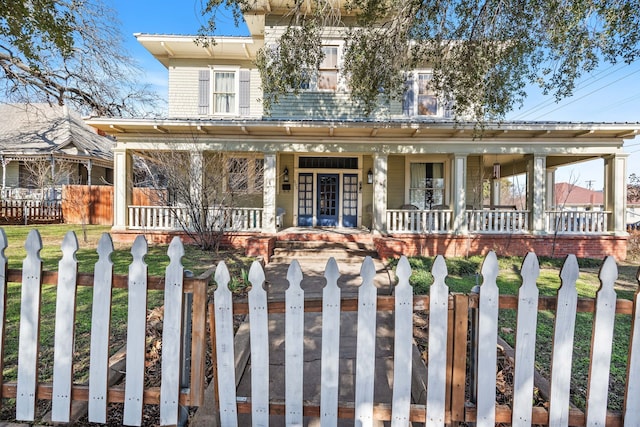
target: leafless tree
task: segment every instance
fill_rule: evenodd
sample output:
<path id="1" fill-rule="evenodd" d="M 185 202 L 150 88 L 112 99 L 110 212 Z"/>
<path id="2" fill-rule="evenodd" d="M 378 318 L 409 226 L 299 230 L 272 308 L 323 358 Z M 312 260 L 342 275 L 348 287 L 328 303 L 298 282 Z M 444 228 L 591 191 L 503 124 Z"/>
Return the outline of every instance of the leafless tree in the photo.
<path id="1" fill-rule="evenodd" d="M 27 2 L 12 0 L 6 0 L 0 6 L 0 91 L 6 100 L 14 102 L 48 102 L 58 105 L 68 105 L 82 114 L 106 116 L 138 116 L 147 114 L 157 105 L 158 97 L 145 85 L 140 83 L 141 72 L 124 48 L 120 24 L 114 11 L 99 0 L 35 0 Z"/>
<path id="2" fill-rule="evenodd" d="M 75 180 L 74 167 L 77 164 L 66 161 L 56 160 L 45 157 L 36 157 L 32 159 L 24 162 L 24 168 L 27 175 L 26 179 L 29 185 L 41 191 L 43 201 L 46 200 L 46 194 L 59 185 L 73 182 Z"/>
<path id="3" fill-rule="evenodd" d="M 243 154 L 226 154 L 219 151 L 202 152 L 195 143 L 187 147 L 182 147 L 183 151 L 155 151 L 139 153 L 135 162 L 137 186 L 141 187 L 150 204 L 157 204 L 167 207 L 183 232 L 187 234 L 202 250 L 218 250 L 225 232 L 237 230 L 239 218 L 245 213 L 239 213 L 233 209 L 242 206 L 260 206 L 262 202 L 263 172 L 263 163 L 261 159 Z"/>

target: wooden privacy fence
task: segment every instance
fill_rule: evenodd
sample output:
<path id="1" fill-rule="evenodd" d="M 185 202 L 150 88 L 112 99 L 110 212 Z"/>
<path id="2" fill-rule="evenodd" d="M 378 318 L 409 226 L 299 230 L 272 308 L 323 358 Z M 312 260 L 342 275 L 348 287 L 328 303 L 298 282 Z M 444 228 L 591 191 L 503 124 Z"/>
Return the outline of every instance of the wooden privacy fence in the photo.
<path id="1" fill-rule="evenodd" d="M 493 426 L 497 423 L 511 423 L 515 426 L 545 425 L 560 426 L 640 426 L 640 325 L 637 291 L 633 301 L 616 299 L 614 284 L 617 277 L 617 267 L 612 257 L 606 258 L 600 271 L 601 286 L 595 298 L 577 298 L 578 263 L 574 256 L 567 257 L 560 274 L 563 283 L 555 297 L 539 297 L 536 283 L 540 270 L 536 254 L 527 255 L 521 269 L 522 283 L 518 295 L 500 295 L 497 284 L 498 264 L 496 255 L 491 251 L 482 265 L 483 282 L 477 295 L 450 294 L 446 284 L 447 268 L 442 256 L 436 257 L 432 271 L 434 282 L 428 295 L 413 295 L 409 280 L 411 272 L 407 259 L 402 257 L 397 268 L 398 283 L 394 296 L 378 296 L 373 281 L 376 269 L 369 258 L 364 261 L 361 271 L 362 282 L 356 299 L 341 299 L 341 289 L 337 286 L 338 266 L 332 258 L 327 265 L 322 300 L 304 300 L 304 292 L 300 286 L 303 276 L 297 261 L 291 263 L 288 274 L 289 287 L 283 301 L 269 300 L 263 287 L 265 276 L 260 264 L 255 261 L 248 276 L 252 285 L 247 302 L 234 302 L 228 286 L 231 279 L 224 263 L 219 263 L 215 276 L 218 287 L 209 309 L 215 345 L 219 412 L 222 427 L 238 426 L 238 413 L 251 413 L 253 425 L 269 425 L 270 415 L 284 415 L 287 425 L 303 425 L 303 416 L 320 417 L 323 426 L 336 425 L 337 418 L 354 418 L 356 426 L 371 426 L 374 420 L 388 420 L 394 426 L 407 426 L 409 421 L 425 423 L 429 426 L 475 422 L 479 426 Z M 594 313 L 586 410 L 570 409 L 571 360 L 577 311 Z M 517 320 L 513 398 L 510 405 L 496 405 L 498 314 L 500 309 L 517 309 Z M 632 315 L 624 412 L 607 411 L 607 400 L 615 314 Z M 555 311 L 549 407 L 532 407 L 538 310 Z M 393 312 L 394 334 L 392 396 L 389 401 L 374 401 L 374 365 L 376 349 L 383 348 L 376 333 L 376 313 Z M 357 311 L 357 352 L 354 383 L 355 397 L 353 402 L 339 401 L 340 353 L 340 313 Z M 285 396 L 283 401 L 270 397 L 269 369 L 270 361 L 269 343 L 272 339 L 268 320 L 277 313 L 285 313 Z M 251 396 L 236 395 L 233 315 L 248 314 L 250 330 Z M 418 380 L 427 399 L 420 401 L 412 400 L 413 311 L 428 311 L 428 372 Z M 304 314 L 313 312 L 322 315 L 321 372 L 318 378 L 304 377 L 303 363 L 305 347 Z M 317 380 L 320 391 L 320 403 L 303 401 L 302 384 Z M 477 344 L 473 353 L 468 345 L 470 310 L 477 313 Z M 477 375 L 473 378 L 467 365 L 469 358 L 477 359 Z M 475 384 L 477 400 L 472 402 L 469 384 Z"/>
<path id="2" fill-rule="evenodd" d="M 0 201 L 0 221 L 6 224 L 33 224 L 60 223 L 64 220 L 60 201 L 21 200 L 4 199 Z"/>
<path id="3" fill-rule="evenodd" d="M 58 272 L 44 272 L 39 254 L 43 244 L 37 230 L 30 231 L 25 246 L 27 253 L 21 270 L 7 269 L 8 261 L 4 254 L 7 244 L 6 234 L 0 228 L 0 309 L 2 313 L 2 339 L 0 343 L 0 359 L 4 361 L 8 282 L 21 283 L 20 321 L 17 367 L 17 381 L 6 381 L 2 378 L 2 397 L 15 399 L 16 419 L 23 421 L 34 421 L 37 399 L 52 400 L 51 422 L 70 422 L 71 401 L 88 401 L 88 418 L 90 422 L 107 423 L 107 407 L 110 402 L 124 402 L 122 422 L 126 425 L 142 425 L 143 404 L 160 404 L 160 421 L 164 425 L 175 425 L 178 421 L 179 405 L 198 406 L 203 402 L 205 377 L 206 323 L 206 297 L 207 277 L 184 278 L 181 260 L 185 252 L 179 238 L 174 238 L 168 250 L 170 262 L 165 277 L 147 277 L 147 266 L 143 260 L 148 250 L 144 237 L 138 235 L 132 247 L 133 260 L 129 267 L 129 275 L 114 275 L 111 257 L 113 246 L 110 236 L 105 233 L 100 240 L 97 251 L 100 258 L 95 265 L 95 274 L 78 273 L 76 255 L 78 244 L 74 232 L 67 233 L 61 246 L 62 254 Z M 128 302 L 125 386 L 112 386 L 108 385 L 112 288 L 128 289 Z M 152 387 L 145 386 L 145 370 L 147 299 L 148 291 L 164 291 L 164 322 L 162 332 L 162 368 L 161 385 Z M 89 385 L 73 383 L 74 335 L 77 287 L 93 287 L 93 299 L 91 318 L 91 341 L 89 350 Z M 53 379 L 50 383 L 39 382 L 39 352 L 42 294 L 43 285 L 56 285 Z M 191 363 L 183 367 L 185 329 L 184 324 L 190 324 L 191 343 L 190 347 Z M 185 300 L 193 300 L 192 309 L 188 310 Z M 190 314 L 190 322 L 184 322 L 183 315 Z M 0 372 L 11 367 L 6 364 L 0 367 Z M 188 371 L 190 375 L 186 381 L 182 376 Z"/>

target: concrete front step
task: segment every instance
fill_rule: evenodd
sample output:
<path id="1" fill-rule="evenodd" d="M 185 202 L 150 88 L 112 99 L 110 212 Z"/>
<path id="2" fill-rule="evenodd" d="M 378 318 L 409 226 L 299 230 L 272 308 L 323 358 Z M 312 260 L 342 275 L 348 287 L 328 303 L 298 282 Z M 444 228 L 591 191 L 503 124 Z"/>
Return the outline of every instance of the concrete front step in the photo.
<path id="1" fill-rule="evenodd" d="M 375 245 L 371 242 L 363 242 L 347 241 L 343 242 L 323 241 L 311 241 L 289 240 L 279 240 L 276 241 L 276 248 L 298 250 L 298 249 L 321 250 L 340 248 L 350 250 L 360 250 L 375 251 Z"/>

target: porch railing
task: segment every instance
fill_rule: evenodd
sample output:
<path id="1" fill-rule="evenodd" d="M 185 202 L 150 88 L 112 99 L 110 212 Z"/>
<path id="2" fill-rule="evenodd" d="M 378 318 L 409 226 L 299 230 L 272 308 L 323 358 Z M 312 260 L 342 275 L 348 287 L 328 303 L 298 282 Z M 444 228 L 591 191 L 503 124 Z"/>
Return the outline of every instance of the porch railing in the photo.
<path id="1" fill-rule="evenodd" d="M 415 210 L 391 209 L 387 211 L 387 226 L 389 232 L 418 233 L 430 232 L 435 233 L 441 233 L 450 231 L 452 214 L 452 210 Z"/>
<path id="2" fill-rule="evenodd" d="M 610 211 L 546 211 L 546 228 L 549 233 L 559 233 L 568 234 L 573 233 L 588 234 L 605 233 L 608 229 L 608 219 L 611 213 Z"/>
<path id="3" fill-rule="evenodd" d="M 517 233 L 529 231 L 529 211 L 525 210 L 501 209 L 493 210 L 472 210 L 466 212 L 469 232 L 484 233 Z"/>
<path id="4" fill-rule="evenodd" d="M 178 230 L 193 227 L 189 208 L 174 206 L 129 206 L 129 229 L 159 230 Z M 216 207 L 208 209 L 208 222 L 227 231 L 262 231 L 263 219 L 263 208 Z"/>

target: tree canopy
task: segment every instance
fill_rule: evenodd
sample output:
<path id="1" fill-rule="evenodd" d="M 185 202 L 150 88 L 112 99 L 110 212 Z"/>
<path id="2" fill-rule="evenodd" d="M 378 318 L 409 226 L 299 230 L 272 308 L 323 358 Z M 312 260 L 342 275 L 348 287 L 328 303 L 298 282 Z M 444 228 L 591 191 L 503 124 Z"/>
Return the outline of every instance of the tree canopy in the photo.
<path id="1" fill-rule="evenodd" d="M 3 0 L 0 4 L 0 92 L 5 101 L 22 102 L 45 101 L 61 105 L 67 104 L 82 113 L 106 116 L 121 116 L 144 114 L 144 108 L 155 104 L 157 97 L 137 81 L 140 71 L 124 50 L 119 21 L 114 12 L 99 0 L 33 0 L 29 1 Z"/>
<path id="2" fill-rule="evenodd" d="M 299 90 L 301 82 L 317 69 L 323 57 L 321 43 L 323 32 L 327 27 L 343 27 L 345 45 L 342 69 L 353 99 L 361 102 L 372 112 L 381 97 L 398 100 L 402 95 L 406 70 L 424 67 L 433 70 L 432 89 L 450 106 L 457 118 L 471 118 L 479 121 L 500 120 L 526 97 L 527 84 L 539 85 L 545 94 L 551 94 L 558 100 L 571 95 L 579 78 L 602 63 L 634 62 L 640 52 L 640 11 L 636 0 L 435 0 L 427 1 L 405 0 L 301 0 L 293 2 L 281 17 L 287 27 L 278 46 L 266 46 L 259 54 L 257 63 L 263 77 L 264 103 L 267 108 L 285 93 Z M 214 34 L 216 17 L 221 7 L 232 8 L 235 19 L 240 20 L 244 11 L 255 12 L 260 3 L 255 0 L 207 0 L 203 12 L 209 21 L 201 30 L 202 36 Z"/>

